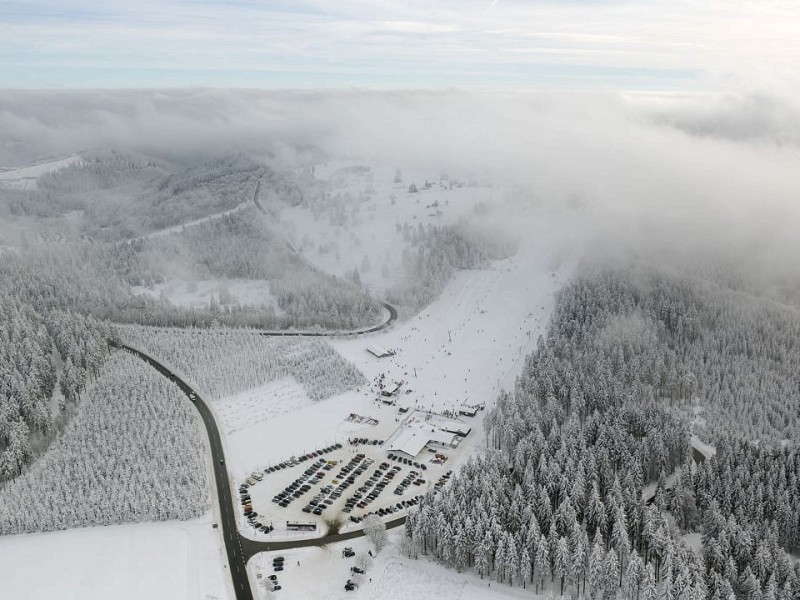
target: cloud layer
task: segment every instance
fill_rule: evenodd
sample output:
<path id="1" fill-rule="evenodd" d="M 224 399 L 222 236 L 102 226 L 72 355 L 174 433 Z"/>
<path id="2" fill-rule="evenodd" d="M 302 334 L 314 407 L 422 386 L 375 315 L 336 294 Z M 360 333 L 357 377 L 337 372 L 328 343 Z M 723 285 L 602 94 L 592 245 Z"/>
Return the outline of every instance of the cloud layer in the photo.
<path id="1" fill-rule="evenodd" d="M 744 86 L 796 89 L 800 49 L 800 0 L 445 0 L 440 2 L 371 0 L 298 0 L 291 2 L 246 3 L 229 0 L 150 0 L 104 3 L 94 0 L 13 0 L 4 3 L 0 23 L 0 85 L 16 88 L 90 88 L 199 86 L 301 88 L 363 86 L 383 88 L 441 88 L 451 86 L 480 87 L 614 89 L 725 89 Z"/>
<path id="2" fill-rule="evenodd" d="M 686 262 L 708 255 L 770 278 L 797 278 L 800 249 L 800 183 L 795 172 L 800 160 L 800 118 L 790 103 L 762 96 L 632 96 L 578 93 L 354 92 L 200 91 L 155 92 L 0 92 L 0 163 L 97 147 L 131 148 L 175 160 L 192 160 L 198 156 L 238 151 L 296 159 L 309 148 L 332 158 L 369 159 L 402 166 L 427 166 L 484 177 L 516 191 L 517 202 L 508 204 L 507 223 L 524 236 L 529 219 L 540 219 L 543 207 L 568 215 L 572 226 L 564 235 L 586 247 L 669 255 Z"/>

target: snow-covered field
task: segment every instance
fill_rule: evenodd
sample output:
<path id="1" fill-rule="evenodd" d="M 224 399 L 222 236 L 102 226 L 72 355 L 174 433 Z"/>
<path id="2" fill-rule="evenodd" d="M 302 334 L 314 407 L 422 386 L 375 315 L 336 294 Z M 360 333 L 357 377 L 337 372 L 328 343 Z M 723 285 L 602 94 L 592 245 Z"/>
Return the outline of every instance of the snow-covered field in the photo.
<path id="1" fill-rule="evenodd" d="M 191 281 L 180 279 L 171 279 L 164 282 L 150 286 L 136 286 L 132 288 L 134 294 L 146 295 L 156 298 L 164 297 L 175 306 L 194 308 L 207 308 L 212 301 L 222 305 L 226 304 L 248 306 L 271 306 L 277 315 L 283 314 L 283 310 L 279 307 L 276 300 L 270 291 L 269 282 L 261 280 L 244 280 L 240 279 Z"/>
<path id="2" fill-rule="evenodd" d="M 222 432 L 227 435 L 244 430 L 281 415 L 311 406 L 313 402 L 308 396 L 303 388 L 293 377 L 289 376 L 257 388 L 240 393 L 215 403 L 216 412 L 220 416 L 218 424 Z"/>
<path id="3" fill-rule="evenodd" d="M 48 600 L 55 598 L 62 600 L 171 600 L 228 599 L 228 576 L 223 567 L 224 553 L 216 531 L 212 527 L 212 517 L 209 513 L 201 518 L 183 522 L 174 521 L 76 529 L 50 533 L 0 537 L 0 561 L 2 577 L 0 597 L 9 599 Z"/>
<path id="4" fill-rule="evenodd" d="M 390 535 L 391 544 L 371 559 L 367 553 L 375 548 L 364 538 L 317 548 L 307 548 L 256 555 L 248 564 L 251 586 L 258 599 L 306 600 L 312 598 L 316 600 L 407 600 L 411 598 L 422 600 L 487 600 L 519 598 L 534 600 L 545 597 L 519 587 L 511 587 L 481 579 L 473 573 L 459 573 L 425 559 L 412 560 L 400 555 L 399 548 L 400 530 L 395 530 Z M 279 555 L 285 557 L 285 570 L 275 574 L 282 589 L 275 592 L 267 592 L 267 577 L 272 574 L 272 558 Z M 352 547 L 356 554 L 354 558 L 342 558 L 342 551 L 345 546 Z M 343 589 L 348 579 L 358 583 L 358 588 L 350 593 Z M 354 575 L 350 570 L 354 565 L 362 568 L 366 564 L 365 575 Z"/>
<path id="5" fill-rule="evenodd" d="M 36 179 L 41 175 L 61 169 L 81 160 L 80 154 L 67 157 L 43 162 L 29 166 L 10 169 L 6 170 L 0 169 L 0 187 L 16 188 L 21 189 L 36 189 Z"/>

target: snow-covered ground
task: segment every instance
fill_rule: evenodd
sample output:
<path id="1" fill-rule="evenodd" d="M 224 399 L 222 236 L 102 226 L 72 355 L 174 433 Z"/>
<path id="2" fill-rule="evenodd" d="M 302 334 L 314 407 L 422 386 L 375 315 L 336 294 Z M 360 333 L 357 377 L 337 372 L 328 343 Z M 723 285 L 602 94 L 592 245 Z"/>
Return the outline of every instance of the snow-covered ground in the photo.
<path id="1" fill-rule="evenodd" d="M 47 161 L 28 166 L 4 170 L 0 168 L 0 187 L 4 187 L 24 189 L 36 189 L 36 179 L 41 175 L 61 169 L 81 160 L 80 155 L 73 155 L 68 157 Z"/>
<path id="2" fill-rule="evenodd" d="M 492 403 L 500 389 L 509 389 L 520 372 L 525 356 L 534 349 L 538 336 L 544 333 L 554 302 L 554 296 L 568 272 L 550 273 L 546 266 L 547 249 L 532 242 L 512 258 L 494 263 L 491 269 L 459 272 L 437 300 L 415 317 L 404 323 L 369 338 L 338 339 L 330 341 L 334 348 L 355 364 L 368 379 L 372 380 L 384 373 L 390 380 L 405 379 L 413 392 L 401 399 L 435 411 L 456 410 L 463 404 Z M 366 351 L 366 345 L 371 343 L 396 350 L 396 355 L 378 360 Z"/>
<path id="3" fill-rule="evenodd" d="M 256 555 L 248 564 L 251 586 L 257 599 L 305 600 L 312 598 L 316 600 L 405 600 L 412 598 L 423 600 L 487 600 L 519 598 L 534 600 L 545 597 L 519 587 L 511 587 L 481 579 L 473 573 L 459 573 L 425 559 L 412 560 L 400 555 L 398 548 L 401 531 L 395 530 L 390 535 L 391 544 L 371 559 L 367 553 L 375 548 L 364 538 L 317 548 L 307 548 Z M 283 572 L 273 573 L 272 558 L 279 555 L 286 559 Z M 267 577 L 276 574 L 281 590 L 268 593 Z M 345 546 L 352 547 L 357 556 L 343 559 L 342 551 Z M 358 583 L 358 588 L 350 593 L 343 589 L 348 579 Z M 356 575 L 351 572 L 353 566 L 366 567 L 365 575 Z"/>
<path id="4" fill-rule="evenodd" d="M 227 304 L 239 304 L 243 306 L 271 306 L 277 315 L 283 314 L 283 310 L 279 307 L 276 300 L 270 291 L 269 282 L 262 280 L 247 280 L 241 279 L 192 281 L 180 279 L 171 279 L 164 282 L 150 286 L 136 286 L 132 288 L 134 294 L 146 295 L 156 298 L 164 297 L 175 306 L 194 308 L 207 308 L 212 300 L 219 304 L 223 304 L 222 300 L 227 300 Z"/>
<path id="5" fill-rule="evenodd" d="M 221 431 L 227 435 L 243 430 L 286 413 L 293 412 L 312 405 L 313 401 L 309 398 L 304 389 L 292 376 L 271 382 L 261 387 L 240 393 L 215 403 L 216 412 L 220 417 L 218 423 Z"/>
<path id="6" fill-rule="evenodd" d="M 2 585 L 0 596 L 10 599 L 49 600 L 56 598 L 63 600 L 141 600 L 170 600 L 225 599 L 229 597 L 227 575 L 223 568 L 224 554 L 219 537 L 212 527 L 212 517 L 209 513 L 202 518 L 181 522 L 146 523 L 79 529 L 50 533 L 0 537 L 0 558 Z"/>

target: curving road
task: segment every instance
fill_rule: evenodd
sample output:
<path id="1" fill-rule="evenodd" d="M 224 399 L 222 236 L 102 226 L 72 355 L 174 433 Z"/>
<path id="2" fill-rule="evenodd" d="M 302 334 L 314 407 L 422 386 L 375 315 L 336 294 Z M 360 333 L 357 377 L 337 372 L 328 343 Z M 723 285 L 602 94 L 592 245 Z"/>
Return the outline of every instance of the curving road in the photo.
<path id="1" fill-rule="evenodd" d="M 261 335 L 273 337 L 346 337 L 356 335 L 362 335 L 377 332 L 385 328 L 399 317 L 396 308 L 386 302 L 381 302 L 381 305 L 388 311 L 389 315 L 385 321 L 377 325 L 363 329 L 344 331 L 297 331 L 289 330 L 261 331 L 255 330 Z"/>
<path id="2" fill-rule="evenodd" d="M 142 359 L 166 377 L 173 381 L 196 406 L 206 429 L 212 456 L 214 475 L 220 512 L 220 519 L 236 600 L 254 600 L 246 569 L 247 560 L 254 555 L 261 552 L 322 545 L 352 539 L 363 535 L 363 529 L 321 537 L 296 540 L 265 542 L 248 539 L 239 533 L 236 522 L 238 501 L 234 503 L 220 435 L 214 416 L 202 396 L 169 367 L 143 350 L 115 341 L 109 341 L 110 346 L 126 351 Z M 397 309 L 386 303 L 381 303 L 389 312 L 389 318 L 382 323 L 367 329 L 345 332 L 259 332 L 264 336 L 329 337 L 360 335 L 386 329 L 397 317 Z M 385 523 L 387 528 L 397 527 L 405 523 L 405 516 Z"/>

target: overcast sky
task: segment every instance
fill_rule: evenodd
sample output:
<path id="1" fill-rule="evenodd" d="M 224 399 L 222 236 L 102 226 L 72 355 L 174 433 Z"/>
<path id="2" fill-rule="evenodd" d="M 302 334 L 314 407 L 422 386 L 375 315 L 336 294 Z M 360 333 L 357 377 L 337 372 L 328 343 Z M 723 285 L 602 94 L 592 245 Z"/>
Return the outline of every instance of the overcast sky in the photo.
<path id="1" fill-rule="evenodd" d="M 112 88 L 193 86 L 279 88 L 444 88 L 448 87 L 661 90 L 773 89 L 797 86 L 797 66 L 800 62 L 800 0 L 561 0 L 550 2 L 534 0 L 293 0 L 250 2 L 241 0 L 0 0 L 0 88 Z"/>

